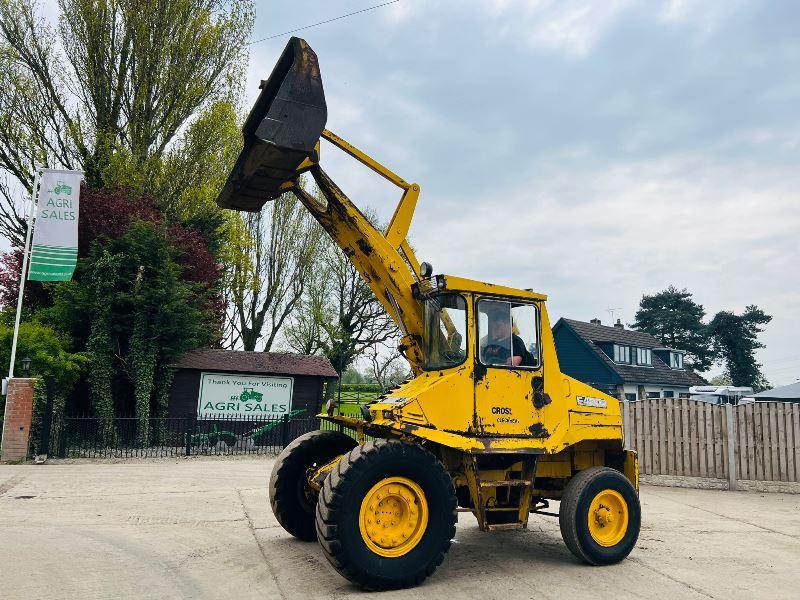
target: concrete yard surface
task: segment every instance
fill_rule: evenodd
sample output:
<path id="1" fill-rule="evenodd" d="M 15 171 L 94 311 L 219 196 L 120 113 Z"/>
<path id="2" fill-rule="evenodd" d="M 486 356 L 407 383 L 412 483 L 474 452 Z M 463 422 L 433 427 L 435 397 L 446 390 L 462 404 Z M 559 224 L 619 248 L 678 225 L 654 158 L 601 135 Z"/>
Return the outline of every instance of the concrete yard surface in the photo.
<path id="1" fill-rule="evenodd" d="M 365 593 L 344 580 L 328 564 L 317 544 L 298 542 L 279 527 L 269 508 L 266 488 L 274 457 L 201 458 L 113 463 L 87 462 L 0 466 L 0 599 L 71 598 L 86 600 L 97 598 L 288 599 L 367 597 Z M 641 491 L 643 526 L 637 547 L 626 561 L 612 567 L 588 567 L 577 562 L 563 544 L 555 517 L 533 516 L 528 531 L 481 533 L 472 514 L 460 514 L 455 543 L 439 570 L 419 588 L 379 594 L 382 599 L 528 599 L 651 598 L 661 600 L 684 598 L 800 598 L 800 499 L 799 495 L 671 488 L 644 486 Z"/>

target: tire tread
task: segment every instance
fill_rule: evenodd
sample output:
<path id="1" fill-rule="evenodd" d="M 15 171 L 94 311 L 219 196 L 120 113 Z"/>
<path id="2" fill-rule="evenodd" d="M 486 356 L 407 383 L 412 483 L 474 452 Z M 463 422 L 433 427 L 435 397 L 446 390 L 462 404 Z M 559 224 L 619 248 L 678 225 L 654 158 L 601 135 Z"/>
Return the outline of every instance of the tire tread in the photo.
<path id="1" fill-rule="evenodd" d="M 345 455 L 326 480 L 318 502 L 316 514 L 316 528 L 319 542 L 328 561 L 345 578 L 368 590 L 376 591 L 409 587 L 417 585 L 430 576 L 443 561 L 454 537 L 457 518 L 457 502 L 451 477 L 433 454 L 418 445 L 394 440 L 378 439 L 359 446 Z M 343 498 L 354 481 L 356 473 L 380 460 L 389 453 L 414 454 L 413 459 L 427 461 L 426 467 L 437 475 L 443 488 L 448 490 L 446 510 L 450 518 L 447 540 L 443 542 L 433 558 L 420 573 L 411 573 L 394 580 L 381 579 L 364 572 L 350 561 L 339 542 L 336 520 Z"/>
<path id="2" fill-rule="evenodd" d="M 582 499 L 583 490 L 595 479 L 607 474 L 612 474 L 616 477 L 625 477 L 618 471 L 608 467 L 591 467 L 579 472 L 570 479 L 563 492 L 559 514 L 559 523 L 562 537 L 567 547 L 575 557 L 584 562 L 594 566 L 606 563 L 591 556 L 581 544 L 581 537 L 577 528 L 578 520 L 587 517 L 578 515 L 578 507 Z M 634 526 L 639 527 L 638 521 Z M 635 535 L 638 537 L 638 530 Z"/>
<path id="3" fill-rule="evenodd" d="M 316 454 L 326 456 L 332 453 L 332 457 L 340 452 L 344 453 L 357 444 L 355 440 L 335 430 L 316 430 L 298 437 L 285 447 L 276 461 L 271 474 L 268 488 L 271 508 L 280 525 L 293 536 L 306 541 L 313 541 L 316 537 L 314 514 L 310 515 L 299 509 L 295 495 L 297 471 L 303 468 L 304 463 L 314 463 L 314 459 L 309 460 L 310 455 Z"/>

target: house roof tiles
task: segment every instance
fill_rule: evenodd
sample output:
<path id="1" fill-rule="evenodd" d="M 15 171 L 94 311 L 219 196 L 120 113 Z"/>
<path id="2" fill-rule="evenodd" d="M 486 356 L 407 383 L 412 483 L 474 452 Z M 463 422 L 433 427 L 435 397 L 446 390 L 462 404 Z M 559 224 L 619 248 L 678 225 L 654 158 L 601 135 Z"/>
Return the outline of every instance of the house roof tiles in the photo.
<path id="1" fill-rule="evenodd" d="M 607 366 L 621 377 L 625 383 L 684 386 L 703 385 L 707 383 L 699 374 L 687 369 L 674 369 L 665 363 L 656 354 L 651 355 L 652 366 L 641 366 L 615 363 L 596 343 L 610 342 L 650 349 L 662 348 L 663 344 L 651 335 L 643 332 L 617 327 L 600 325 L 563 318 L 559 320 L 572 329 Z"/>
<path id="2" fill-rule="evenodd" d="M 187 352 L 173 367 L 181 369 L 192 369 L 206 371 L 271 374 L 300 375 L 328 377 L 337 377 L 337 373 L 328 359 L 323 356 L 304 355 L 288 353 L 258 352 L 217 349 L 204 349 Z"/>
<path id="3" fill-rule="evenodd" d="M 613 342 L 647 348 L 660 348 L 664 346 L 654 337 L 647 333 L 618 327 L 601 325 L 563 318 L 563 320 L 571 326 L 582 338 L 596 342 Z"/>

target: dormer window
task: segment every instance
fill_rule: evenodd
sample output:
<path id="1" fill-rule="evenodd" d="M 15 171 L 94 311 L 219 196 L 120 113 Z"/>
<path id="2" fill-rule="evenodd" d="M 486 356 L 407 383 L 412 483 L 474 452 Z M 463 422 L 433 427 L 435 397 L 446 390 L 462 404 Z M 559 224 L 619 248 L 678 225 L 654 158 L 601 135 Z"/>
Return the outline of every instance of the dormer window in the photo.
<path id="1" fill-rule="evenodd" d="M 623 346 L 615 344 L 614 347 L 614 361 L 620 363 L 630 363 L 630 346 Z"/>
<path id="2" fill-rule="evenodd" d="M 674 369 L 683 369 L 683 354 L 678 352 L 670 352 L 670 367 Z"/>
<path id="3" fill-rule="evenodd" d="M 636 364 L 641 365 L 652 365 L 652 360 L 651 349 L 647 348 L 636 348 Z"/>

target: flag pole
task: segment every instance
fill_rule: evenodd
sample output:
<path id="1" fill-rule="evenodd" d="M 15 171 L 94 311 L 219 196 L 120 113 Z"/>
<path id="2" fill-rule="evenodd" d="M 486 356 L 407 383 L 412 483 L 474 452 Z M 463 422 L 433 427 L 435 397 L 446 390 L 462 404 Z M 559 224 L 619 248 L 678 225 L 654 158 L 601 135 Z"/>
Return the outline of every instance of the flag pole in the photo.
<path id="1" fill-rule="evenodd" d="M 27 268 L 30 251 L 30 242 L 32 233 L 34 216 L 36 209 L 36 203 L 38 196 L 38 188 L 43 167 L 37 164 L 35 167 L 35 173 L 34 182 L 31 195 L 30 210 L 28 216 L 28 222 L 24 249 L 23 250 L 23 259 L 20 277 L 19 291 L 13 336 L 10 363 L 8 375 L 9 380 L 13 378 L 18 336 L 21 314 L 25 285 Z"/>

